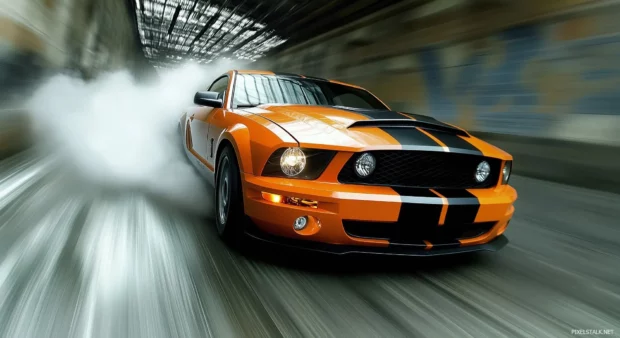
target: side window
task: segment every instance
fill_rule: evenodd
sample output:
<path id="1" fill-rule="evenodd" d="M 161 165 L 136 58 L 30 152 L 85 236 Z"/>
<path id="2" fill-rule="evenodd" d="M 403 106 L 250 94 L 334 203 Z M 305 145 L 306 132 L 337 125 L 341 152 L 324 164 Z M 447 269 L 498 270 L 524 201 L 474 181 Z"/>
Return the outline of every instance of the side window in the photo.
<path id="1" fill-rule="evenodd" d="M 228 85 L 229 80 L 228 75 L 224 77 L 218 79 L 210 86 L 209 91 L 221 93 L 217 96 L 220 98 L 223 98 Z"/>

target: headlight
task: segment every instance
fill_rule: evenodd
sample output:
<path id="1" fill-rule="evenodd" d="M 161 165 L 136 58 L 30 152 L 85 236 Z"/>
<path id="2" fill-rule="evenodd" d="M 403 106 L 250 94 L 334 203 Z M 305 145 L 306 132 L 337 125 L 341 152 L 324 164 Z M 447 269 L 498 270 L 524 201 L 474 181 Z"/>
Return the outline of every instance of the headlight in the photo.
<path id="1" fill-rule="evenodd" d="M 280 177 L 311 180 L 316 179 L 323 173 L 335 155 L 335 151 L 328 150 L 290 147 L 276 149 L 270 156 L 265 164 L 261 173 L 261 176 Z"/>
<path id="2" fill-rule="evenodd" d="M 512 166 L 512 161 L 506 161 L 502 171 L 502 184 L 506 185 L 507 184 L 510 177 Z"/>
<path id="3" fill-rule="evenodd" d="M 306 165 L 306 157 L 303 151 L 299 148 L 289 148 L 284 151 L 281 157 L 280 162 L 280 166 L 283 173 L 288 176 L 296 176 L 300 174 L 304 169 Z"/>

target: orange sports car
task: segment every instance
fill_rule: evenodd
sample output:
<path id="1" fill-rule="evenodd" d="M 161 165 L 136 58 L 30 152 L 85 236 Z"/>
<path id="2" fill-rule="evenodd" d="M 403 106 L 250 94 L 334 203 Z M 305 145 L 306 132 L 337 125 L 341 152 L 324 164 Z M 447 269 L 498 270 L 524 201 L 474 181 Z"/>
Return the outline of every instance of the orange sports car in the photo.
<path id="1" fill-rule="evenodd" d="M 508 242 L 503 234 L 514 212 L 513 204 L 518 195 L 509 184 L 512 162 L 511 155 L 471 135 L 463 129 L 424 115 L 393 111 L 369 91 L 354 85 L 307 76 L 259 71 L 230 71 L 213 82 L 208 90 L 195 93 L 194 106 L 186 109 L 179 122 L 184 148 L 191 161 L 215 188 L 215 220 L 219 234 L 229 243 L 238 243 L 245 236 L 278 244 L 339 254 L 364 253 L 407 255 L 442 255 L 482 250 L 495 251 Z"/>

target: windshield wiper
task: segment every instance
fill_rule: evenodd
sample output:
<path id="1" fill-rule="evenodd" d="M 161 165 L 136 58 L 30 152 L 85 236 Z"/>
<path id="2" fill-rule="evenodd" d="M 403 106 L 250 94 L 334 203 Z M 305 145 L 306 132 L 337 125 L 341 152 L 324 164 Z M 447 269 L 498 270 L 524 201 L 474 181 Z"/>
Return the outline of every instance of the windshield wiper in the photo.
<path id="1" fill-rule="evenodd" d="M 256 105 L 236 105 L 237 108 L 252 108 L 258 106 Z"/>

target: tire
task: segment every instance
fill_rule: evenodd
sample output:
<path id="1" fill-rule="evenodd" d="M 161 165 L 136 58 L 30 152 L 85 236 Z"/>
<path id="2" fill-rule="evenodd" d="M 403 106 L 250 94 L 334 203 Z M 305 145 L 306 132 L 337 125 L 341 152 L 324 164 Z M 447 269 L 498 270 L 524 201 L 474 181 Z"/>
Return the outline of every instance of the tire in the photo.
<path id="1" fill-rule="evenodd" d="M 216 168 L 215 187 L 215 216 L 217 229 L 219 234 L 225 242 L 233 247 L 238 248 L 243 238 L 244 232 L 247 222 L 247 218 L 244 211 L 242 187 L 239 168 L 236 156 L 234 151 L 230 146 L 226 146 L 219 155 Z"/>

